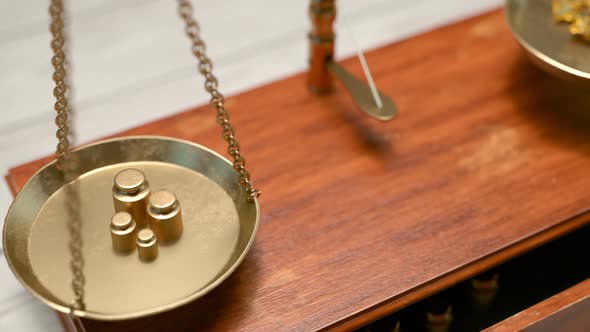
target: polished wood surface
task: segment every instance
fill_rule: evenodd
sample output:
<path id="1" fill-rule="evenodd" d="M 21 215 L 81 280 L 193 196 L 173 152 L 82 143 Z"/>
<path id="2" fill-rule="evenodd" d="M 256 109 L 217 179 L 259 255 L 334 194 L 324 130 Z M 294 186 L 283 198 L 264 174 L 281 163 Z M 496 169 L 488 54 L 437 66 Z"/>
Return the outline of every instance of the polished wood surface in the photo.
<path id="1" fill-rule="evenodd" d="M 590 330 L 590 286 L 590 278 L 580 283 L 499 323 L 483 331 L 486 332 L 508 332 L 519 331 L 530 332 L 553 331 L 586 331 Z"/>
<path id="2" fill-rule="evenodd" d="M 391 122 L 377 122 L 360 113 L 342 87 L 336 84 L 334 93 L 320 97 L 308 92 L 304 73 L 228 99 L 228 103 L 241 145 L 256 185 L 262 189 L 260 229 L 253 248 L 235 274 L 204 299 L 157 317 L 118 323 L 86 322 L 88 331 L 160 331 L 175 326 L 175 330 L 258 331 L 287 331 L 342 330 L 357 327 L 401 308 L 585 224 L 590 221 L 590 101 L 575 90 L 533 68 L 504 25 L 502 13 L 497 11 L 370 52 L 366 55 L 378 88 L 391 96 L 399 106 L 400 115 Z M 167 135 L 195 141 L 222 152 L 225 148 L 211 108 L 204 106 L 127 131 L 121 135 Z M 47 160 L 23 165 L 11 170 L 8 179 L 16 190 Z M 363 75 L 359 63 L 354 58 L 343 64 L 357 75 Z"/>

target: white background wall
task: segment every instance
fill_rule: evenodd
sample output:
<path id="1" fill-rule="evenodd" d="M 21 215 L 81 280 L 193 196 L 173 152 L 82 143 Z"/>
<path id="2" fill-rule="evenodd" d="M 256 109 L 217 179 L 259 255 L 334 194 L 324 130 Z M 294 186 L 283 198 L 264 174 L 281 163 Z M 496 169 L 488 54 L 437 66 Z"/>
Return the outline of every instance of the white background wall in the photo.
<path id="1" fill-rule="evenodd" d="M 70 1 L 70 58 L 73 68 L 74 95 L 77 112 L 76 130 L 80 141 L 85 142 L 201 104 L 209 100 L 202 89 L 202 80 L 198 75 L 181 22 L 177 15 L 174 1 L 156 0 L 85 0 Z M 307 10 L 308 0 L 200 0 L 193 2 L 222 92 L 232 95 L 306 69 L 307 48 L 306 35 L 309 28 Z M 52 89 L 47 6 L 49 1 L 31 0 L 1 0 L 0 8 L 0 173 L 5 174 L 8 168 L 51 153 L 55 145 L 52 104 Z M 368 50 L 500 6 L 501 0 L 362 0 L 337 0 L 338 16 L 344 17 L 361 48 Z M 52 312 L 30 296 L 16 281 L 2 256 L 0 260 L 0 331 L 62 331 L 61 326 Z M 346 29 L 339 29 L 336 54 L 339 58 L 354 54 L 353 43 Z M 11 201 L 11 195 L 2 180 L 0 186 L 0 217 L 2 221 Z"/>

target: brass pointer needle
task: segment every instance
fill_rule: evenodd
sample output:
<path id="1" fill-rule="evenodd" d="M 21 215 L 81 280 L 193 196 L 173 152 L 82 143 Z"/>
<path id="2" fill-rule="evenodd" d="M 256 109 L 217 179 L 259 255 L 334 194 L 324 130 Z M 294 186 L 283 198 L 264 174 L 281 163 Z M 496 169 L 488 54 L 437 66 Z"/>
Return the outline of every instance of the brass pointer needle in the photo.
<path id="1" fill-rule="evenodd" d="M 345 25 L 356 49 L 358 57 L 367 80 L 368 84 L 360 81 L 335 62 L 330 61 L 327 65 L 328 70 L 340 80 L 351 95 L 354 101 L 362 111 L 375 118 L 383 121 L 390 120 L 398 112 L 392 100 L 382 93 L 378 91 L 375 84 L 364 56 L 361 50 L 347 25 Z"/>

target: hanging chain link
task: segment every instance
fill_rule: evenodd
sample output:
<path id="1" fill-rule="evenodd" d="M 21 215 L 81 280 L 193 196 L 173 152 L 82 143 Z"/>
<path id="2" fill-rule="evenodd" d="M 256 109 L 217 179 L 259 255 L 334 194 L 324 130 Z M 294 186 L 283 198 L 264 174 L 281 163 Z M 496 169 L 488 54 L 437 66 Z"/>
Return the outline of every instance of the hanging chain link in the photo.
<path id="1" fill-rule="evenodd" d="M 211 96 L 210 104 L 217 112 L 216 118 L 217 122 L 222 128 L 222 136 L 228 145 L 227 152 L 232 157 L 234 170 L 238 173 L 240 185 L 245 188 L 247 201 L 253 202 L 255 198 L 259 196 L 261 192 L 253 187 L 251 182 L 249 173 L 245 170 L 245 160 L 240 151 L 240 146 L 236 139 L 234 129 L 230 124 L 228 111 L 225 107 L 225 102 L 224 97 L 218 89 L 218 83 L 217 79 L 212 73 L 212 63 L 210 59 L 206 54 L 206 47 L 200 35 L 200 27 L 193 14 L 193 9 L 191 3 L 187 0 L 178 0 L 178 13 L 185 23 L 185 32 L 192 44 L 191 48 L 193 55 L 197 58 L 199 71 L 205 79 L 204 88 Z"/>
<path id="2" fill-rule="evenodd" d="M 233 159 L 233 168 L 238 173 L 240 185 L 245 188 L 247 201 L 252 202 L 260 195 L 260 191 L 254 188 L 251 182 L 249 173 L 245 170 L 245 160 L 240 151 L 239 144 L 235 137 L 235 132 L 229 121 L 229 114 L 225 107 L 224 96 L 219 92 L 217 79 L 212 73 L 212 64 L 205 52 L 205 45 L 200 36 L 200 28 L 193 16 L 193 10 L 191 4 L 186 0 L 178 0 L 178 11 L 185 24 L 185 31 L 192 43 L 192 52 L 198 60 L 199 72 L 205 77 L 205 89 L 211 96 L 211 104 L 217 111 L 216 121 L 223 129 L 222 135 L 228 146 L 227 152 Z M 64 49 L 65 44 L 64 27 L 64 7 L 63 0 L 51 0 L 49 11 L 51 18 L 50 30 L 52 35 L 51 46 L 54 53 L 51 62 L 54 68 L 53 79 L 55 83 L 53 94 L 56 99 L 53 107 L 57 113 L 55 120 L 57 127 L 56 135 L 58 142 L 56 150 L 57 168 L 63 172 L 66 183 L 74 179 L 67 174 L 74 174 L 77 166 L 77 161 L 68 151 L 70 147 L 70 132 L 68 116 L 71 112 L 67 97 L 66 55 Z M 84 310 L 84 292 L 85 278 L 83 272 L 84 262 L 82 254 L 81 222 L 79 216 L 79 196 L 75 184 L 66 185 L 66 190 L 71 191 L 69 203 L 67 207 L 70 221 L 67 225 L 70 236 L 69 248 L 71 255 L 71 261 L 70 266 L 73 276 L 71 285 L 74 293 L 74 300 L 72 304 L 72 313 L 75 309 Z"/>
<path id="3" fill-rule="evenodd" d="M 55 83 L 53 94 L 56 99 L 53 107 L 57 113 L 55 120 L 57 127 L 56 136 L 58 140 L 56 151 L 57 167 L 62 173 L 63 179 L 66 184 L 64 188 L 68 197 L 66 207 L 68 218 L 67 226 L 70 237 L 68 245 L 71 257 L 70 267 L 72 274 L 71 286 L 74 293 L 74 299 L 71 309 L 72 315 L 75 309 L 84 310 L 84 291 L 85 279 L 83 271 L 84 263 L 82 251 L 82 242 L 81 229 L 79 189 L 76 183 L 69 183 L 76 178 L 78 163 L 76 156 L 68 153 L 70 145 L 69 115 L 71 111 L 67 98 L 67 85 L 66 64 L 64 22 L 64 7 L 63 0 L 50 0 L 49 13 L 51 18 L 50 29 L 52 35 L 51 46 L 54 54 L 51 61 L 54 68 L 53 79 Z"/>
<path id="4" fill-rule="evenodd" d="M 67 91 L 66 74 L 65 66 L 66 60 L 66 56 L 64 50 L 65 39 L 64 34 L 64 13 L 62 0 L 51 0 L 49 10 L 51 18 L 50 30 L 52 35 L 51 46 L 54 53 L 51 62 L 54 68 L 54 72 L 52 77 L 55 83 L 55 88 L 52 90 L 57 102 L 54 103 L 54 108 L 57 113 L 55 120 L 57 127 L 56 136 L 58 139 L 58 143 L 56 151 L 57 165 L 59 169 L 63 168 L 65 155 L 70 145 L 68 119 L 69 107 L 66 95 Z"/>
<path id="5" fill-rule="evenodd" d="M 72 275 L 71 285 L 74 293 L 74 300 L 72 304 L 72 314 L 74 309 L 85 310 L 84 295 L 85 277 L 83 272 L 84 264 L 84 260 L 82 250 L 82 244 L 80 207 L 79 182 L 72 182 L 64 186 L 65 194 L 67 199 L 66 206 L 68 218 L 67 226 L 70 237 L 68 245 L 71 257 L 70 268 Z"/>

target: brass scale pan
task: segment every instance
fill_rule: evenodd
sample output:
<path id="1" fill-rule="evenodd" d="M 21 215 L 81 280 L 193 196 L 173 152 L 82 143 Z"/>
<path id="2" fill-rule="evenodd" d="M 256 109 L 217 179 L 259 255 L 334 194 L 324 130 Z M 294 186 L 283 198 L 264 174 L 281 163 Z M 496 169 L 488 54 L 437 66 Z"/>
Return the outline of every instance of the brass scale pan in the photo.
<path id="1" fill-rule="evenodd" d="M 590 87 L 590 47 L 588 43 L 573 37 L 568 31 L 568 24 L 557 24 L 552 15 L 551 0 L 507 0 L 505 12 L 507 22 L 515 37 L 525 50 L 533 62 L 542 69 L 555 76 Z"/>
<path id="2" fill-rule="evenodd" d="M 71 280 L 68 221 L 64 206 L 68 203 L 67 186 L 75 186 L 78 193 L 85 281 L 84 292 L 85 308 L 73 312 L 77 316 L 101 320 L 119 320 L 145 316 L 165 311 L 199 298 L 213 289 L 231 274 L 243 259 L 253 242 L 259 221 L 259 207 L 257 201 L 249 203 L 230 162 L 218 154 L 200 145 L 172 138 L 145 136 L 112 139 L 84 146 L 71 152 L 80 162 L 80 177 L 66 184 L 54 161 L 39 170 L 23 187 L 9 209 L 4 226 L 4 251 L 9 265 L 22 284 L 39 299 L 58 311 L 69 313 L 74 294 L 70 284 Z M 159 256 L 154 262 L 146 263 L 139 260 L 136 252 L 126 255 L 114 253 L 110 240 L 109 223 L 114 211 L 111 193 L 114 175 L 119 171 L 132 166 L 144 172 L 152 188 L 166 189 L 175 193 L 181 203 L 185 230 L 180 239 L 172 245 L 161 244 Z"/>

